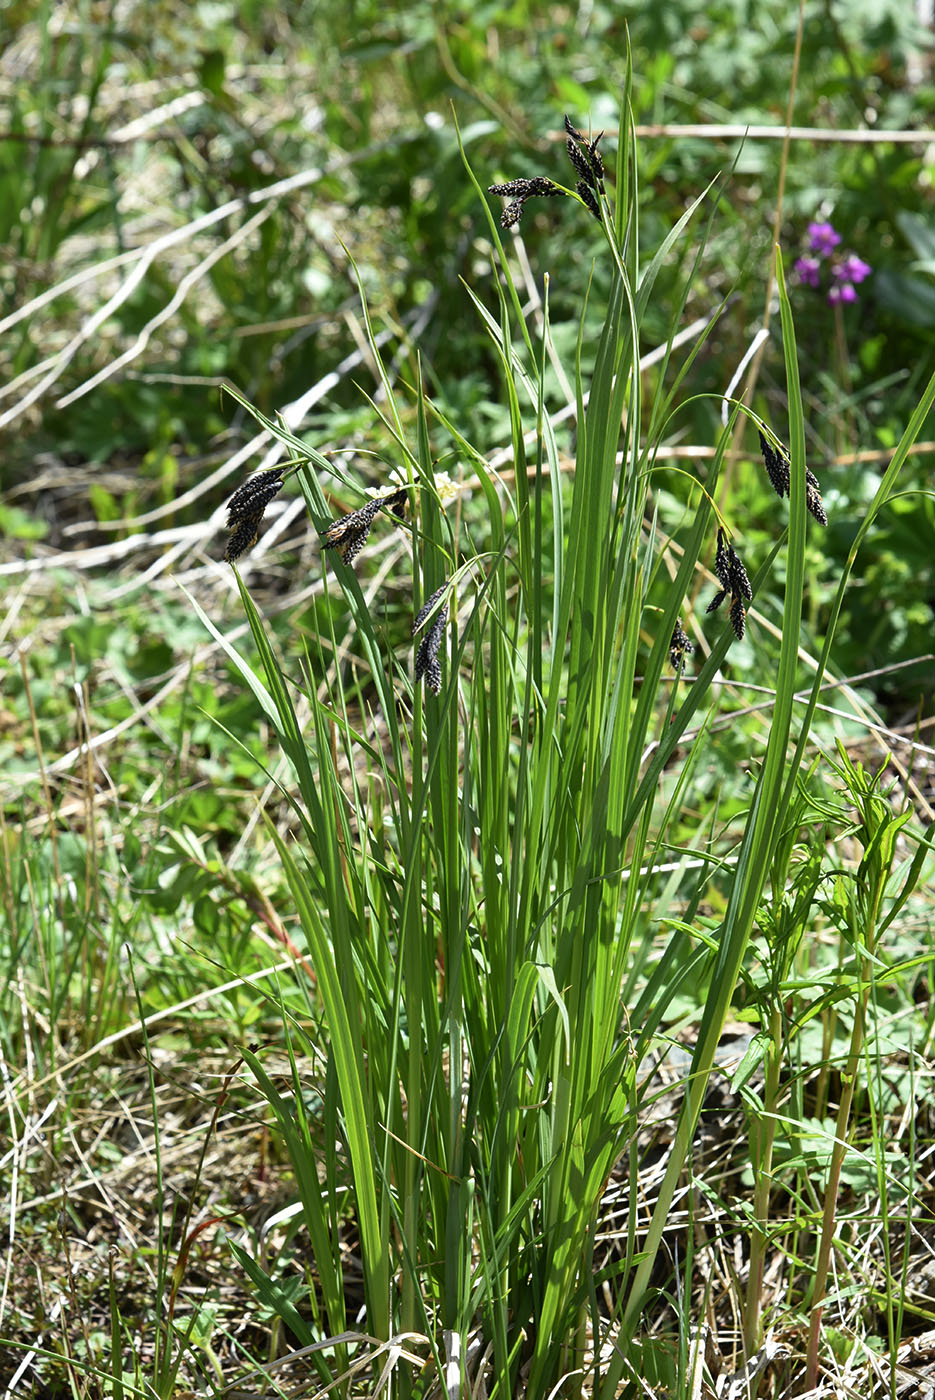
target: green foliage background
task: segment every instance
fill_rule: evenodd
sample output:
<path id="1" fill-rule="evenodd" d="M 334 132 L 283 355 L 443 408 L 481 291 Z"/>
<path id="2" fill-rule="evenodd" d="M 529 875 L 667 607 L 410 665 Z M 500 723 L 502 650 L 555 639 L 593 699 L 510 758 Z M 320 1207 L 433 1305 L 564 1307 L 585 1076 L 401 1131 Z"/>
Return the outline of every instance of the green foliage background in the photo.
<path id="1" fill-rule="evenodd" d="M 346 1102 L 358 1048 L 349 1029 L 339 1065 L 316 1060 L 321 1001 L 297 980 L 268 997 L 249 982 L 276 952 L 313 949 L 319 972 L 335 942 L 320 908 L 379 909 L 372 942 L 338 947 L 327 1018 L 347 1003 L 368 1030 L 398 1015 L 394 965 L 420 907 L 458 907 L 458 872 L 486 892 L 471 918 L 493 920 L 525 761 L 516 733 L 533 734 L 543 676 L 529 643 L 550 634 L 565 549 L 581 576 L 565 621 L 610 596 L 586 551 L 612 536 L 632 551 L 613 598 L 642 597 L 648 618 L 668 618 L 673 584 L 640 525 L 711 567 L 692 480 L 719 481 L 722 396 L 765 313 L 779 183 L 785 181 L 779 237 L 790 302 L 764 353 L 751 408 L 819 475 L 831 524 L 783 539 L 785 513 L 766 483 L 750 427 L 717 487 L 756 583 L 757 627 L 728 653 L 725 712 L 704 718 L 705 747 L 684 764 L 673 731 L 655 772 L 665 816 L 639 829 L 639 861 L 671 856 L 680 881 L 650 875 L 621 913 L 615 969 L 652 1027 L 666 983 L 666 1033 L 696 1027 L 698 1086 L 710 1071 L 724 995 L 751 1024 L 766 1087 L 737 1075 L 750 1118 L 751 1180 L 781 1162 L 819 1227 L 815 1171 L 859 1185 L 858 1164 L 836 1158 L 830 1088 L 794 1089 L 791 1126 L 774 1115 L 782 1068 L 803 1081 L 818 1023 L 825 1054 L 859 1061 L 876 936 L 890 930 L 891 1028 L 867 1031 L 876 1056 L 927 1038 L 930 907 L 908 902 L 922 844 L 898 848 L 857 712 L 906 732 L 935 711 L 935 506 L 930 488 L 935 419 L 921 414 L 893 496 L 862 532 L 935 366 L 935 142 L 791 141 L 711 133 L 711 125 L 930 131 L 935 122 L 931 45 L 904 3 L 805 3 L 798 81 L 789 104 L 799 14 L 785 3 L 543 4 L 47 4 L 7 5 L 0 77 L 0 574 L 4 597 L 2 643 L 3 1045 L 7 1064 L 20 1064 L 29 1035 L 12 990 L 24 965 L 43 1026 L 37 1076 L 68 1068 L 69 1106 L 95 1101 L 94 1067 L 79 1058 L 142 1015 L 167 1012 L 223 976 L 221 1008 L 193 1010 L 178 1053 L 281 1039 L 286 1025 L 316 1071 L 312 1090 L 291 1065 L 299 1117 L 256 1055 L 257 1115 L 272 1115 L 298 1181 L 325 1313 L 315 1318 L 315 1285 L 296 1281 L 289 1247 L 264 1272 L 253 1249 L 235 1254 L 264 1307 L 303 1341 L 344 1307 L 340 1261 L 329 1276 L 324 1257 L 346 1220 L 333 1177 L 326 1208 L 301 1170 L 316 1132 L 339 1132 L 335 1074 Z M 637 132 L 628 176 L 632 285 L 664 248 L 634 324 L 641 354 L 724 307 L 696 356 L 689 345 L 630 384 L 632 486 L 627 527 L 574 505 L 569 469 L 577 453 L 609 493 L 612 463 L 589 436 L 561 428 L 547 446 L 549 507 L 519 479 L 503 519 L 479 485 L 445 519 L 433 483 L 503 449 L 580 384 L 608 383 L 607 346 L 624 344 L 631 322 L 601 229 L 568 200 L 529 204 L 508 292 L 479 186 L 531 173 L 567 180 L 562 115 L 615 141 L 625 91 Z M 582 814 L 571 803 L 550 834 L 588 911 L 569 954 L 555 915 L 558 981 L 540 986 L 527 1040 L 506 1005 L 509 1046 L 486 1019 L 481 973 L 506 993 L 515 963 L 467 964 L 473 1041 L 489 1053 L 473 1089 L 484 1184 L 511 1177 L 520 1056 L 531 1055 L 524 1095 L 546 1104 L 562 995 L 590 928 L 616 929 L 617 912 L 572 859 Z M 567 1263 L 538 1275 L 538 1190 L 557 1220 L 570 1192 L 545 1147 L 545 1114 L 531 1131 L 544 1164 L 507 1222 L 497 1220 L 495 1192 L 469 1206 L 428 1175 L 433 1250 L 425 1291 L 454 1329 L 471 1323 L 470 1251 L 453 1226 L 472 1208 L 491 1273 L 521 1287 L 528 1317 L 588 1311 Z M 480 772 L 505 771 L 489 812 L 498 840 L 468 858 L 457 810 L 457 699 L 408 738 L 393 697 L 408 673 L 413 596 L 431 592 L 465 540 L 464 590 L 486 577 L 456 652 L 466 665 Z M 280 410 L 334 374 L 300 428 L 306 509 L 275 548 L 245 562 L 243 597 L 228 575 L 216 513 L 255 459 L 225 476 L 228 459 Z M 379 1318 L 389 1271 L 380 1233 L 405 1242 L 403 1321 L 427 1327 L 414 1261 L 420 1218 L 414 1157 L 388 1144 L 377 1167 L 366 1161 L 367 1135 L 395 1111 L 370 1087 L 354 1124 L 340 1124 L 360 1205 L 371 1316 Z M 419 478 L 424 573 L 363 562 L 360 580 L 325 586 L 317 533 L 395 467 Z M 651 730 L 676 716 L 638 686 L 663 675 L 665 637 L 622 607 L 623 664 L 609 614 L 604 682 L 587 723 L 570 703 L 569 752 L 584 744 L 587 783 L 630 711 Z M 848 682 L 845 719 L 818 709 L 809 781 L 781 790 L 789 827 L 778 834 L 756 810 L 759 775 L 775 800 L 783 755 L 760 689 L 778 684 L 794 745 L 813 658 L 827 646 L 829 673 Z M 873 270 L 857 305 L 837 312 L 793 275 L 811 220 L 829 220 Z M 407 1008 L 385 1043 L 406 1067 L 408 1100 L 425 1095 L 426 1145 L 466 1191 L 464 1147 L 430 1115 L 463 1046 L 440 1019 L 435 1080 L 423 1083 Z M 402 860 L 407 764 L 447 775 L 418 796 L 437 842 L 417 858 L 437 867 L 425 891 Z M 577 1108 L 619 1129 L 637 1109 L 630 1062 L 615 1041 L 618 1096 L 596 1049 L 594 1100 Z M 109 1366 L 171 1394 L 180 1354 L 142 1346 Z M 504 1295 L 485 1295 L 503 1394 L 520 1355 Z M 588 793 L 600 844 L 615 841 L 617 786 Z M 646 1353 L 644 1374 L 687 1385 L 685 1352 Z M 894 1144 L 866 1179 L 881 1198 L 910 1157 Z M 308 752 L 335 800 L 353 787 L 353 818 L 320 810 Z M 534 1341 L 534 1381 L 544 1394 L 556 1372 L 558 1343 Z M 520 331 L 519 300 L 534 330 L 546 292 L 552 360 Z M 752 1197 L 751 1273 L 765 1246 L 768 1200 Z M 100 315 L 143 249 L 154 254 L 131 294 Z M 435 947 L 408 975 L 430 1008 Z M 289 696 L 306 696 L 309 752 L 293 730 Z M 508 1262 L 505 1242 L 522 1215 L 524 1269 Z M 858 1110 L 875 1123 L 886 1097 L 867 1083 Z M 354 767 L 366 753 L 399 810 Z M 594 1225 L 590 1199 L 579 1201 L 574 1249 Z M 603 1139 L 589 1165 L 592 1189 L 613 1156 Z M 678 1129 L 685 1151 L 701 1102 L 692 1095 Z M 308 871 L 289 854 L 302 832 L 317 859 Z M 400 1219 L 390 1219 L 388 1181 L 408 1189 Z M 363 830 L 375 832 L 373 849 L 342 867 Z M 547 899 L 533 920 L 545 944 L 553 913 Z M 746 1342 L 755 1347 L 759 1313 L 747 1297 Z M 74 756 L 88 735 L 102 739 L 93 763 Z M 486 1098 L 503 1087 L 508 1133 Z M 171 1294 L 171 1267 L 159 1253 L 158 1288 Z M 923 758 L 916 816 L 932 794 Z M 613 772 L 635 782 L 637 750 Z M 705 960 L 726 928 L 722 967 Z M 738 853 L 748 884 L 724 876 Z M 837 591 L 862 539 L 849 591 Z M 533 1006 L 531 962 L 518 979 Z M 439 933 L 439 966 L 457 961 Z M 789 626 L 804 587 L 801 633 Z M 399 867 L 378 865 L 384 839 Z"/>

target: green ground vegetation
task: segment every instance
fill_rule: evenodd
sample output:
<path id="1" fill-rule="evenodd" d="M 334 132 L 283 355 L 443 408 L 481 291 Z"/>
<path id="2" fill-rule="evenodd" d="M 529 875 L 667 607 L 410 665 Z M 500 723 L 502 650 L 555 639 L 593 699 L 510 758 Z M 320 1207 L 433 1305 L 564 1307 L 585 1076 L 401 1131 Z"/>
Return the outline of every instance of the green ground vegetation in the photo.
<path id="1" fill-rule="evenodd" d="M 7 1247 L 0 1291 L 0 1378 L 15 1396 L 264 1393 L 652 1397 L 918 1394 L 929 1372 L 935 825 L 935 499 L 929 486 L 935 442 L 935 99 L 931 39 L 903 4 L 486 6 L 86 4 L 9 4 L 0 64 L 0 648 L 0 1204 Z"/>

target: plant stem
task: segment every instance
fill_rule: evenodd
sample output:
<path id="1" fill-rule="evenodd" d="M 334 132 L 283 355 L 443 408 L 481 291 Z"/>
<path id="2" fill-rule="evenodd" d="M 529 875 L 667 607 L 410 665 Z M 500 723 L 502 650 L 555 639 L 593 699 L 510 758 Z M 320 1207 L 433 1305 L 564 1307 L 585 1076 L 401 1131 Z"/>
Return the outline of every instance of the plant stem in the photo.
<path id="1" fill-rule="evenodd" d="M 875 953 L 877 922 L 888 871 L 887 862 L 874 861 L 868 871 L 873 880 L 866 907 L 864 936 L 855 940 L 857 967 L 860 988 L 846 1065 L 842 1077 L 842 1091 L 836 1121 L 828 1180 L 826 1188 L 821 1231 L 813 1286 L 806 1368 L 806 1389 L 817 1387 L 818 1365 L 818 1349 L 824 1299 L 834 1237 L 837 1197 L 843 1160 L 848 1147 L 847 1136 L 856 1083 L 862 1052 L 870 983 L 865 976 L 865 969 L 869 972 Z"/>
<path id="2" fill-rule="evenodd" d="M 774 1003 L 771 1008 L 763 1110 L 760 1124 L 754 1129 L 754 1140 L 751 1145 L 756 1177 L 754 1200 L 754 1226 L 752 1230 L 744 1323 L 745 1357 L 750 1358 L 761 1343 L 761 1304 L 765 1249 L 767 1238 L 765 1224 L 769 1217 L 769 1205 L 776 1126 L 776 1113 L 780 1090 L 780 1067 L 782 1060 L 782 1018 L 780 1005 Z"/>

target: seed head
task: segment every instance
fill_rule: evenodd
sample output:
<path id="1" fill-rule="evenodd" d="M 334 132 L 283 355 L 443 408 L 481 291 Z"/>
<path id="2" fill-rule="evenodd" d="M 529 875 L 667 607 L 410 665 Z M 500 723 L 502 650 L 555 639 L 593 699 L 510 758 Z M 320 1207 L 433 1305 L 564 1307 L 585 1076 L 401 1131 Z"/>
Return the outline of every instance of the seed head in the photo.
<path id="1" fill-rule="evenodd" d="M 565 126 L 567 135 L 566 148 L 573 167 L 580 178 L 577 187 L 578 196 L 599 221 L 601 217 L 595 192 L 603 194 L 604 163 L 598 149 L 601 133 L 591 141 L 574 127 L 566 115 Z M 518 177 L 489 187 L 487 192 L 507 198 L 511 202 L 503 209 L 500 222 L 504 229 L 512 228 L 520 222 L 525 202 L 532 197 L 553 197 L 565 195 L 566 191 L 545 176 Z"/>
<path id="2" fill-rule="evenodd" d="M 597 147 L 603 135 L 602 131 L 590 142 L 587 148 L 589 161 L 601 192 L 603 192 L 603 183 L 605 172 L 603 159 Z"/>
<path id="3" fill-rule="evenodd" d="M 577 173 L 583 178 L 587 185 L 602 194 L 605 171 L 603 160 L 598 149 L 603 132 L 594 137 L 591 141 L 573 125 L 566 114 L 564 122 L 567 135 L 566 148 L 570 160 Z"/>
<path id="4" fill-rule="evenodd" d="M 740 596 L 749 601 L 752 597 L 752 591 L 748 576 L 743 564 L 731 545 L 728 545 L 727 550 L 728 555 L 729 585 L 732 597 Z"/>
<path id="5" fill-rule="evenodd" d="M 440 693 L 442 685 L 442 674 L 441 667 L 437 659 L 431 658 L 425 668 L 425 682 L 428 688 L 436 695 Z"/>
<path id="6" fill-rule="evenodd" d="M 437 658 L 444 636 L 448 618 L 448 608 L 446 603 L 439 611 L 434 618 L 431 626 L 421 641 L 417 651 L 415 665 L 415 676 L 416 682 L 424 676 L 427 684 L 437 695 L 441 688 L 441 669 Z"/>
<path id="7" fill-rule="evenodd" d="M 761 451 L 768 476 L 774 489 L 781 498 L 789 493 L 790 478 L 789 473 L 789 458 L 783 449 L 778 452 L 760 430 L 759 437 Z"/>
<path id="8" fill-rule="evenodd" d="M 380 505 L 388 510 L 398 519 L 404 522 L 409 498 L 408 489 L 403 487 L 389 495 L 380 498 Z"/>
<path id="9" fill-rule="evenodd" d="M 225 549 L 225 560 L 230 563 L 234 562 L 251 549 L 258 539 L 258 529 L 263 513 L 260 509 L 252 514 L 242 515 L 235 523 Z"/>
<path id="10" fill-rule="evenodd" d="M 225 551 L 225 560 L 233 562 L 247 552 L 255 543 L 258 537 L 258 530 L 267 506 L 282 488 L 284 482 L 282 477 L 283 467 L 270 472 L 261 472 L 241 484 L 229 500 L 227 528 L 231 533 Z"/>
<path id="11" fill-rule="evenodd" d="M 759 438 L 762 455 L 770 481 L 776 491 L 781 497 L 790 494 L 790 456 L 781 444 L 778 449 L 773 447 L 763 433 L 759 431 Z M 817 479 L 813 472 L 806 466 L 805 470 L 806 486 L 806 503 L 808 511 L 821 525 L 826 526 L 828 522 Z"/>
<path id="12" fill-rule="evenodd" d="M 737 640 L 742 640 L 745 632 L 745 611 L 743 599 L 740 595 L 734 595 L 732 598 L 729 616 Z"/>
<path id="13" fill-rule="evenodd" d="M 563 190 L 547 177 L 536 176 L 527 178 L 518 178 L 499 184 L 488 186 L 488 192 L 510 198 L 512 202 L 504 209 L 501 218 L 501 226 L 505 229 L 512 227 L 520 221 L 525 203 L 528 199 L 536 197 L 556 197 L 564 194 Z"/>
<path id="14" fill-rule="evenodd" d="M 368 501 L 365 506 L 334 521 L 324 534 L 322 542 L 324 548 L 335 548 L 346 565 L 351 565 L 361 551 L 369 536 L 373 521 L 384 503 L 382 499 L 378 498 Z"/>
<path id="15" fill-rule="evenodd" d="M 732 598 L 729 613 L 731 623 L 736 636 L 740 639 L 744 635 L 745 617 L 745 602 L 752 600 L 752 590 L 746 570 L 741 559 L 732 546 L 726 539 L 722 529 L 718 528 L 714 571 L 722 586 L 708 605 L 706 613 L 710 614 L 718 610 L 728 595 Z"/>
<path id="16" fill-rule="evenodd" d="M 441 668 L 437 656 L 443 641 L 449 614 L 448 605 L 446 601 L 433 616 L 430 628 L 418 646 L 415 663 L 415 681 L 425 678 L 426 685 L 437 695 L 441 690 L 442 678 Z M 446 592 L 448 585 L 447 580 L 427 599 L 414 619 L 412 630 L 413 636 L 423 627 L 434 609 Z"/>
<path id="17" fill-rule="evenodd" d="M 585 152 L 587 148 L 582 149 L 569 137 L 566 141 L 566 149 L 571 163 L 578 174 L 590 186 L 596 188 L 596 179 L 589 160 Z"/>
<path id="18" fill-rule="evenodd" d="M 412 631 L 413 636 L 420 630 L 438 602 L 446 591 L 448 585 L 446 581 L 428 598 L 420 609 L 413 622 Z M 443 611 L 447 614 L 447 606 Z"/>
<path id="19" fill-rule="evenodd" d="M 242 519 L 250 517 L 259 511 L 261 517 L 267 506 L 283 487 L 282 467 L 271 472 L 262 472 L 250 478 L 239 486 L 228 502 L 228 530 Z"/>
<path id="20" fill-rule="evenodd" d="M 717 533 L 717 545 L 714 569 L 716 575 L 724 590 L 733 594 L 740 594 L 748 600 L 752 598 L 752 591 L 744 565 L 730 543 L 726 541 L 723 531 L 720 527 Z"/>
<path id="21" fill-rule="evenodd" d="M 576 186 L 576 190 L 579 196 L 582 201 L 597 220 L 601 222 L 601 214 L 598 200 L 591 186 L 584 180 L 579 180 Z"/>
<path id="22" fill-rule="evenodd" d="M 555 197 L 560 195 L 564 192 L 552 181 L 545 177 L 537 176 L 529 178 L 517 178 L 501 184 L 495 184 L 488 187 L 490 193 L 523 201 L 532 197 Z"/>
<path id="23" fill-rule="evenodd" d="M 730 588 L 730 564 L 728 550 L 723 531 L 718 527 L 717 536 L 717 544 L 714 568 L 715 573 L 724 590 Z"/>
<path id="24" fill-rule="evenodd" d="M 827 526 L 828 519 L 820 492 L 809 483 L 806 488 L 806 503 L 808 511 L 820 525 Z"/>
<path id="25" fill-rule="evenodd" d="M 676 623 L 669 645 L 669 659 L 670 663 L 676 671 L 681 671 L 684 665 L 685 656 L 693 654 L 694 646 L 683 629 L 681 617 Z"/>

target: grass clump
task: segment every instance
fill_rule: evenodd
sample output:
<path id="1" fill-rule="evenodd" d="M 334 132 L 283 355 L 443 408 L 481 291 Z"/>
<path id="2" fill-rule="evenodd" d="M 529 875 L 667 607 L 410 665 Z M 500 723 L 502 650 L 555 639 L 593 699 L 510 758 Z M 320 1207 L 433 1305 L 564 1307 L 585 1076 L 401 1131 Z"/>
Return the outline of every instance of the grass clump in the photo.
<path id="1" fill-rule="evenodd" d="M 335 578 L 353 617 L 355 666 L 333 665 L 338 637 L 313 639 L 305 664 L 312 725 L 299 729 L 294 692 L 246 587 L 240 592 L 262 667 L 258 673 L 228 647 L 291 763 L 297 840 L 273 832 L 315 977 L 314 1024 L 325 1032 L 322 1112 L 342 1150 L 321 1162 L 255 1053 L 246 1056 L 285 1133 L 314 1255 L 321 1345 L 330 1337 L 347 1366 L 350 1283 L 337 1243 L 353 1220 L 367 1334 L 417 1336 L 448 1388 L 483 1383 L 489 1395 L 546 1397 L 565 1385 L 610 1398 L 648 1374 L 674 1384 L 688 1354 L 658 1331 L 671 1309 L 662 1245 L 675 1203 L 691 1175 L 696 1133 L 724 1029 L 768 908 L 799 879 L 806 755 L 834 628 L 807 682 L 804 717 L 793 727 L 803 676 L 800 649 L 808 513 L 825 524 L 816 480 L 804 463 L 804 424 L 791 310 L 779 277 L 791 448 L 775 449 L 760 431 L 771 482 L 790 502 L 789 520 L 752 582 L 714 506 L 721 463 L 740 405 L 735 404 L 705 477 L 692 478 L 681 517 L 664 532 L 650 493 L 655 444 L 647 429 L 664 421 L 665 399 L 645 403 L 635 350 L 657 272 L 696 214 L 691 207 L 647 266 L 639 260 L 632 136 L 622 120 L 614 172 L 569 122 L 568 150 L 603 229 L 614 276 L 589 379 L 576 363 L 577 432 L 573 472 L 564 473 L 548 405 L 549 312 L 532 335 L 493 219 L 495 309 L 473 299 L 500 363 L 512 429 L 512 491 L 417 383 L 411 411 L 385 372 L 372 331 L 385 425 L 413 494 L 410 592 L 417 608 L 412 633 L 425 629 L 411 682 L 350 564 L 361 566 L 381 497 L 323 527 L 323 545 L 342 556 Z M 706 819 L 688 819 L 730 644 L 746 640 L 748 610 L 780 557 L 786 569 L 773 694 L 746 804 L 732 827 L 729 860 L 718 854 Z M 652 1065 L 686 996 L 700 1012 L 689 1068 L 677 1091 L 672 1143 L 648 1209 L 640 1205 L 640 1182 L 649 1165 L 642 1127 L 655 1091 Z M 707 612 L 730 596 L 729 626 L 708 642 L 691 686 L 677 684 L 691 648 L 693 586 L 713 530 L 718 593 Z M 741 1300 L 748 1362 L 762 1345 L 762 1269 L 770 1200 L 758 1193 L 748 1227 L 749 1285 Z M 768 1063 L 768 1095 L 754 1116 L 754 1163 L 770 1179 L 784 1044 L 764 1032 L 755 1061 Z M 257 414 L 291 452 L 315 523 L 327 520 L 332 462 Z M 436 436 L 470 464 L 478 503 L 459 527 L 436 486 Z M 613 1264 L 598 1250 L 607 1184 L 626 1162 L 629 1188 Z M 830 1234 L 822 1230 L 815 1265 L 789 1275 L 818 1337 Z M 935 392 L 933 379 L 870 507 L 862 535 L 886 501 Z M 491 187 L 514 200 L 500 221 L 509 230 L 546 176 Z M 282 1024 L 290 1045 L 307 1056 L 316 1050 L 307 1022 L 290 1016 Z M 823 853 L 812 845 L 810 899 L 794 906 L 799 927 L 814 911 Z M 930 848 L 919 839 L 896 901 L 909 899 Z M 780 1028 L 781 978 L 774 999 L 748 1011 L 763 1027 Z M 878 899 L 889 900 L 893 864 L 883 863 Z M 809 1340 L 804 1370 L 814 1383 L 819 1357 Z M 871 989 L 863 972 L 857 1004 L 862 1022 Z M 652 951 L 654 928 L 670 931 L 661 955 Z M 294 1059 L 289 1106 L 303 1094 Z M 843 779 L 855 792 L 863 780 L 852 766 Z M 825 1211 L 838 1189 L 832 1160 Z M 690 722 L 707 714 L 685 753 Z M 679 898 L 664 873 L 680 872 Z M 404 1367 L 403 1389 L 422 1384 Z M 447 635 L 450 666 L 437 660 Z"/>

